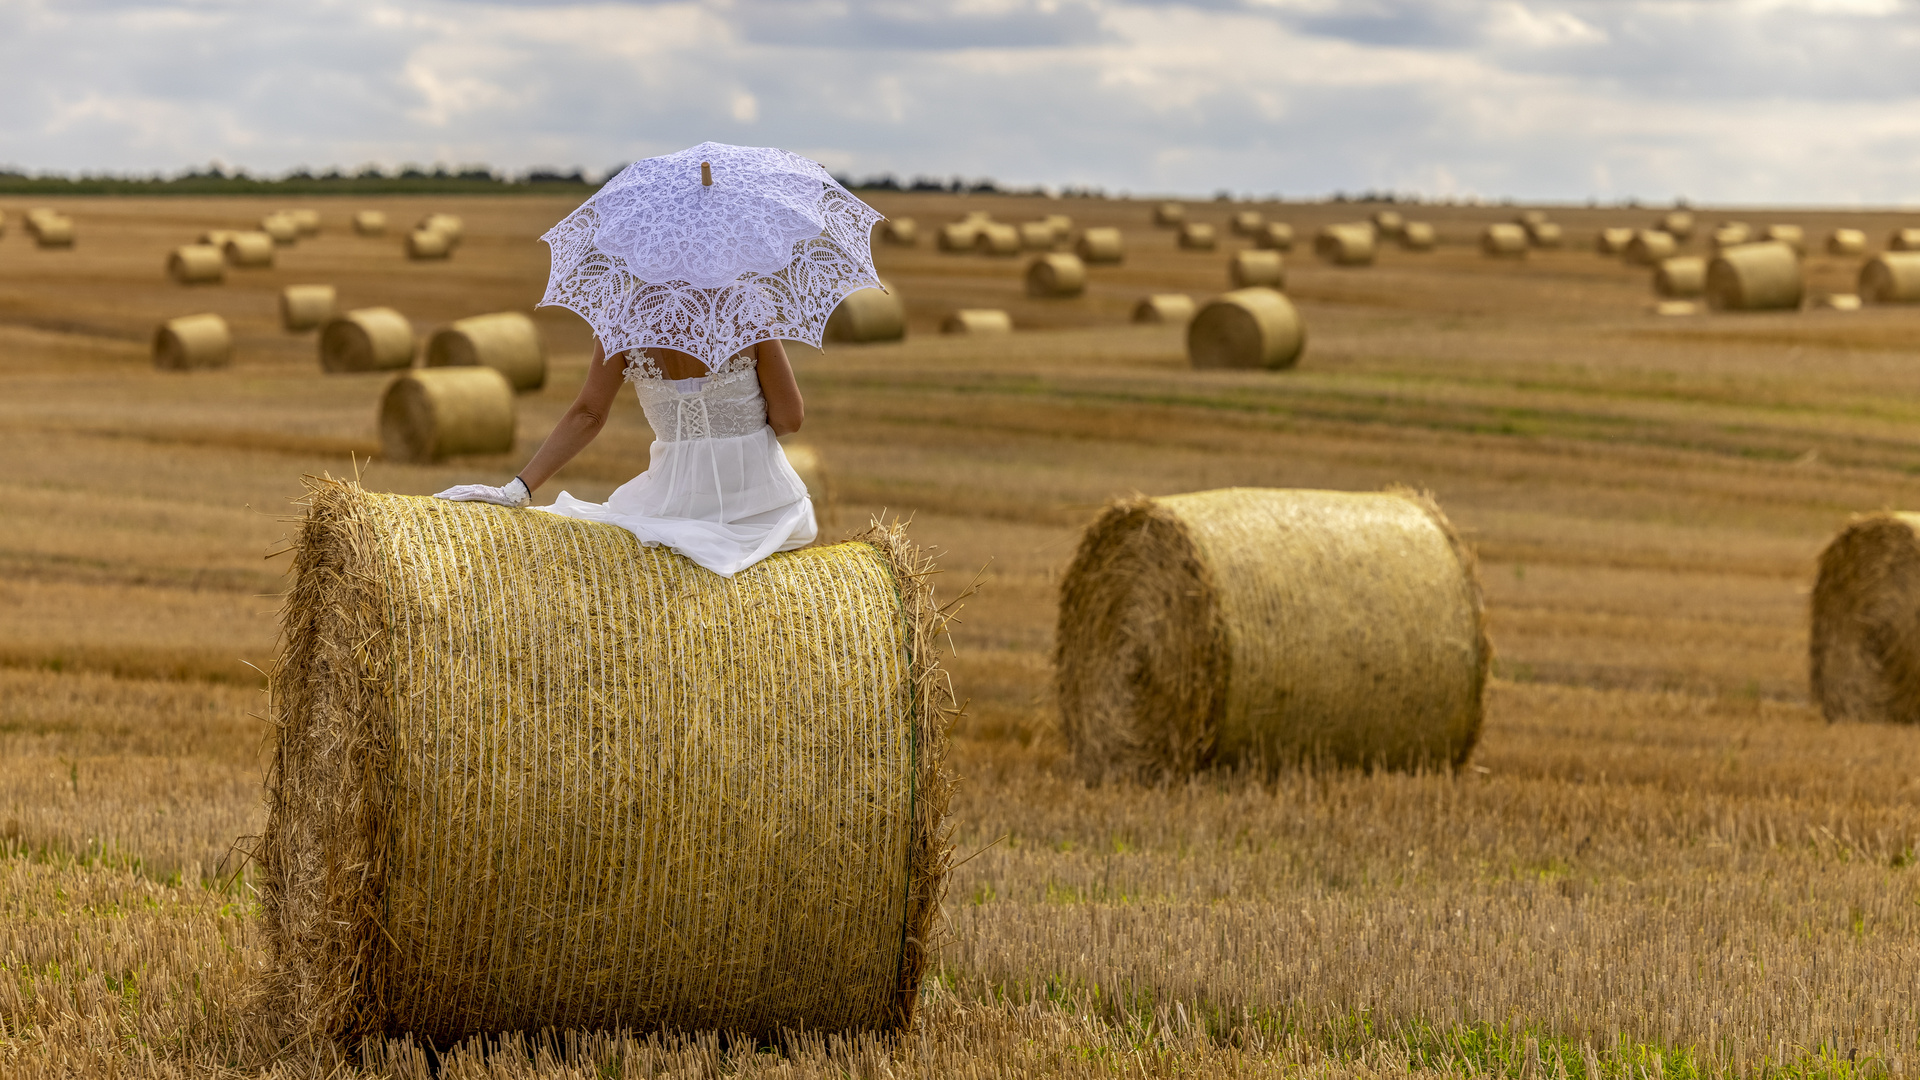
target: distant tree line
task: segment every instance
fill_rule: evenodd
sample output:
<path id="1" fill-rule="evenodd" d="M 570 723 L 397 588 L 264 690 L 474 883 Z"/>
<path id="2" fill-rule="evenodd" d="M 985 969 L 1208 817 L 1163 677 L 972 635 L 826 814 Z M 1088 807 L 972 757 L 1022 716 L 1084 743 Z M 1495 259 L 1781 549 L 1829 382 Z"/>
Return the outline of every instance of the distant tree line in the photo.
<path id="1" fill-rule="evenodd" d="M 575 189 L 584 192 L 597 189 L 599 183 L 589 180 L 582 170 L 535 169 L 514 178 L 483 165 L 429 168 L 409 164 L 391 172 L 372 165 L 348 172 L 335 168 L 316 174 L 303 168 L 274 178 L 213 166 L 172 175 L 137 176 L 105 174 L 30 174 L 14 169 L 0 168 L 0 195 L 288 195 L 512 194 Z"/>

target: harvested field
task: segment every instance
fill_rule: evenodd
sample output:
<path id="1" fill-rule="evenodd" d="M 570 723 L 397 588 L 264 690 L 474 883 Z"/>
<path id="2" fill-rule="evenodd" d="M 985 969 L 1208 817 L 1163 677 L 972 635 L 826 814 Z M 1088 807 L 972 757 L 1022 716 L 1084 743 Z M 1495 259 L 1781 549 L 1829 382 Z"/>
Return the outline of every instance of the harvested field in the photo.
<path id="1" fill-rule="evenodd" d="M 1182 325 L 1129 323 L 1142 295 L 1219 296 L 1234 212 L 1254 211 L 1307 237 L 1379 206 L 1190 202 L 1187 220 L 1216 226 L 1221 251 L 1185 252 L 1145 202 L 878 193 L 880 210 L 937 224 L 985 207 L 998 222 L 1069 212 L 1077 228 L 1120 228 L 1126 261 L 1091 265 L 1079 297 L 1029 298 L 1022 261 L 887 245 L 875 253 L 907 316 L 904 341 L 791 349 L 808 408 L 804 439 L 830 464 L 842 533 L 896 515 L 940 558 L 943 599 L 985 570 L 954 631 L 954 688 L 970 708 L 954 727 L 956 865 L 916 1029 L 902 1038 L 791 1041 L 785 1056 L 702 1036 L 526 1036 L 457 1050 L 446 1075 L 784 1075 L 1499 1075 L 1504 1076 L 1911 1075 L 1920 1070 L 1920 730 L 1822 719 L 1807 697 L 1808 603 L 1820 550 L 1855 512 L 1920 508 L 1920 308 L 1647 316 L 1647 272 L 1580 246 L 1487 260 L 1477 238 L 1513 208 L 1420 206 L 1439 243 L 1421 254 L 1382 244 L 1369 268 L 1295 259 L 1286 278 L 1309 344 L 1289 371 L 1191 368 Z M 420 333 L 472 314 L 529 309 L 545 279 L 543 232 L 571 203 L 526 198 L 313 200 L 323 227 L 260 267 L 187 292 L 164 274 L 167 253 L 209 230 L 247 228 L 278 206 L 268 200 L 106 199 L 59 202 L 84 242 L 45 251 L 12 229 L 0 244 L 0 789 L 0 1073 L 11 1076 L 335 1075 L 331 1049 L 275 1047 L 248 994 L 270 962 L 246 851 L 265 825 L 260 783 L 270 744 L 259 671 L 271 664 L 300 475 L 326 472 L 408 495 L 509 478 L 574 396 L 592 345 L 572 314 L 535 312 L 551 365 L 545 386 L 517 398 L 516 453 L 407 465 L 378 458 L 381 373 L 323 375 L 312 336 L 282 329 L 277 297 L 288 284 L 337 281 L 339 310 L 393 307 Z M 1082 784 L 1060 740 L 1051 687 L 1056 589 L 1083 529 L 1110 499 L 1241 486 L 1376 491 L 1395 483 L 1430 492 L 1479 557 L 1494 664 L 1479 743 L 1460 773 L 1212 773 L 1155 787 Z M 539 494 L 602 498 L 644 466 L 651 432 L 627 399 L 594 445 Z M 155 371 L 148 345 L 162 320 L 218 313 L 233 331 L 230 368 Z M 357 210 L 410 224 L 431 209 L 459 214 L 465 237 L 453 260 L 409 261 L 398 236 L 355 236 Z M 1752 219 L 1887 238 L 1904 215 L 1741 209 Z M 1864 258 L 1812 250 L 1802 266 L 1808 295 L 1853 291 Z M 1554 207 L 1569 237 L 1652 224 L 1652 211 Z M 427 1076 L 423 1051 L 382 1043 L 346 1074 Z M 1013 335 L 941 335 L 941 318 L 974 307 L 1009 311 Z M 1708 253 L 1704 228 L 1679 253 Z"/>

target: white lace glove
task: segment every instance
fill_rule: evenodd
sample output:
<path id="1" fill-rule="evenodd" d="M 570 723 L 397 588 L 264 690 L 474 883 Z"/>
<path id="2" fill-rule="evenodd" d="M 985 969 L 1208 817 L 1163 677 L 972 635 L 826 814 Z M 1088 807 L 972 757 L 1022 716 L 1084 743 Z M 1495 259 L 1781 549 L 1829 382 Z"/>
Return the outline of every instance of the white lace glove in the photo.
<path id="1" fill-rule="evenodd" d="M 502 487 L 473 484 L 455 486 L 438 493 L 433 497 L 445 500 L 468 502 L 484 502 L 512 508 L 523 508 L 531 503 L 530 490 L 518 476 Z"/>

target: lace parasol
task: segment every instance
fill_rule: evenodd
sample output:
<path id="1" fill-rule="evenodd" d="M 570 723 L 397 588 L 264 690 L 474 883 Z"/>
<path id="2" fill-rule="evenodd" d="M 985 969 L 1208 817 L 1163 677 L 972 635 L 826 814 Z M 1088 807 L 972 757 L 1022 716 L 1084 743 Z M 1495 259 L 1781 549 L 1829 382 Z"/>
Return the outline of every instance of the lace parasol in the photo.
<path id="1" fill-rule="evenodd" d="M 848 293 L 880 284 L 871 255 L 871 228 L 882 216 L 846 190 L 819 164 L 786 151 L 708 142 L 677 153 L 634 162 L 543 236 L 553 253 L 549 283 L 540 305 L 566 307 L 586 320 L 610 355 L 656 345 L 688 352 L 716 371 L 732 356 L 761 340 L 788 339 L 820 345 L 828 316 Z"/>

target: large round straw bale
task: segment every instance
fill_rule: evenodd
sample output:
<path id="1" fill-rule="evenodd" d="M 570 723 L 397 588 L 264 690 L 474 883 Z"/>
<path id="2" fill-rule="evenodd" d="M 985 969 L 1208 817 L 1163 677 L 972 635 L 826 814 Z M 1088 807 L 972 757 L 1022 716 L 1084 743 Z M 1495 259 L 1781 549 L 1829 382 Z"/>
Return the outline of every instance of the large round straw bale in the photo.
<path id="1" fill-rule="evenodd" d="M 1561 247 L 1564 241 L 1564 231 L 1559 224 L 1549 221 L 1541 221 L 1528 224 L 1524 226 L 1528 240 L 1533 247 L 1544 249 L 1556 249 Z"/>
<path id="2" fill-rule="evenodd" d="M 302 331 L 318 327 L 333 317 L 336 305 L 336 290 L 334 286 L 322 284 L 289 285 L 280 292 L 280 305 L 283 327 L 290 331 Z"/>
<path id="3" fill-rule="evenodd" d="M 1115 502 L 1088 528 L 1062 582 L 1056 641 L 1056 685 L 1064 733 L 1079 768 L 1088 778 L 1170 779 L 1213 764 L 1274 768 L 1301 760 L 1385 768 L 1458 767 L 1478 739 L 1489 656 L 1474 560 L 1431 500 L 1411 494 L 1230 489 Z"/>
<path id="4" fill-rule="evenodd" d="M 288 215 L 281 212 L 264 216 L 259 223 L 259 231 L 269 236 L 277 246 L 287 246 L 296 243 L 301 234 L 297 221 Z"/>
<path id="5" fill-rule="evenodd" d="M 1404 216 L 1396 210 L 1382 209 L 1372 214 L 1370 220 L 1379 237 L 1397 240 L 1406 226 Z"/>
<path id="6" fill-rule="evenodd" d="M 1187 222 L 1180 227 L 1177 240 L 1179 248 L 1184 250 L 1203 251 L 1213 251 L 1217 245 L 1217 232 L 1212 224 L 1200 222 Z"/>
<path id="7" fill-rule="evenodd" d="M 1920 251 L 1881 253 L 1864 264 L 1858 276 L 1858 292 L 1861 298 L 1870 303 L 1920 303 Z"/>
<path id="8" fill-rule="evenodd" d="M 1417 252 L 1433 251 L 1437 243 L 1436 229 L 1430 222 L 1410 221 L 1403 225 L 1399 239 L 1400 246 L 1406 251 Z"/>
<path id="9" fill-rule="evenodd" d="M 832 528 L 836 523 L 837 511 L 829 474 L 823 456 L 810 444 L 796 440 L 782 440 L 783 454 L 805 486 L 820 525 Z"/>
<path id="10" fill-rule="evenodd" d="M 893 246 L 912 247 L 917 243 L 918 235 L 917 222 L 911 217 L 889 218 L 882 222 L 880 229 L 882 241 Z"/>
<path id="11" fill-rule="evenodd" d="M 1287 223 L 1267 221 L 1253 235 L 1255 246 L 1262 249 L 1286 252 L 1291 251 L 1294 241 L 1294 231 L 1291 225 Z"/>
<path id="12" fill-rule="evenodd" d="M 1256 287 L 1235 290 L 1221 295 L 1199 309 L 1188 328 L 1187 341 L 1190 364 L 1196 368 L 1249 368 L 1284 369 L 1294 365 L 1305 348 L 1305 326 L 1294 306 L 1284 295 L 1272 289 Z"/>
<path id="13" fill-rule="evenodd" d="M 1858 256 L 1865 253 L 1867 245 L 1867 237 L 1863 230 L 1847 228 L 1840 228 L 1832 231 L 1826 241 L 1826 250 L 1829 255 L 1840 256 Z"/>
<path id="14" fill-rule="evenodd" d="M 1661 261 L 1655 270 L 1653 284 L 1657 294 L 1665 298 L 1681 299 L 1701 296 L 1705 290 L 1707 263 L 1704 258 L 1697 256 L 1676 256 Z"/>
<path id="15" fill-rule="evenodd" d="M 448 258 L 454 245 L 448 234 L 435 230 L 417 229 L 409 233 L 406 243 L 406 253 L 410 260 L 434 260 Z"/>
<path id="16" fill-rule="evenodd" d="M 1153 213 L 1153 222 L 1156 226 L 1172 228 L 1177 228 L 1186 222 L 1186 209 L 1183 204 L 1176 202 L 1163 202 L 1155 206 Z"/>
<path id="17" fill-rule="evenodd" d="M 1112 265 L 1121 263 L 1125 255 L 1121 230 L 1116 227 L 1094 227 L 1083 230 L 1075 245 L 1075 253 L 1088 265 Z"/>
<path id="18" fill-rule="evenodd" d="M 313 209 L 293 209 L 285 212 L 295 223 L 301 236 L 308 237 L 318 235 L 321 229 L 321 217 L 318 211 Z"/>
<path id="19" fill-rule="evenodd" d="M 38 247 L 43 249 L 70 248 L 74 245 L 76 234 L 74 222 L 70 217 L 51 212 L 45 212 L 27 219 L 27 230 L 32 234 Z"/>
<path id="20" fill-rule="evenodd" d="M 728 579 L 614 526 L 532 511 L 363 492 L 357 485 L 314 482 L 297 544 L 270 693 L 278 739 L 268 782 L 261 897 L 271 1008 L 293 1036 L 355 1046 L 362 1037 L 406 1033 L 440 1046 L 473 1034 L 535 1030 L 719 1030 L 772 1039 L 785 1030 L 895 1029 L 910 1023 L 934 940 L 932 926 L 949 863 L 945 721 L 952 702 L 934 652 L 943 622 L 931 590 L 934 568 L 898 529 L 875 528 L 852 542 L 776 554 Z"/>
<path id="21" fill-rule="evenodd" d="M 1086 265 L 1076 255 L 1064 253 L 1051 253 L 1037 256 L 1029 263 L 1025 274 L 1026 288 L 1029 296 L 1037 298 L 1070 298 L 1079 296 L 1084 292 L 1087 281 Z"/>
<path id="22" fill-rule="evenodd" d="M 1746 223 L 1734 221 L 1735 222 L 1724 222 L 1715 227 L 1711 236 L 1711 244 L 1715 251 L 1752 242 L 1755 238 L 1751 226 Z"/>
<path id="23" fill-rule="evenodd" d="M 415 345 L 412 326 L 404 316 L 390 308 L 380 307 L 349 311 L 330 320 L 323 326 L 319 338 L 319 352 L 322 370 L 329 373 L 349 373 L 388 370 L 408 367 L 412 361 Z"/>
<path id="24" fill-rule="evenodd" d="M 1314 244 L 1315 254 L 1323 260 L 1336 265 L 1355 266 L 1369 266 L 1374 260 L 1376 244 L 1374 230 L 1370 223 L 1350 223 L 1325 226 L 1316 233 Z"/>
<path id="25" fill-rule="evenodd" d="M 1523 226 L 1511 223 L 1493 223 L 1484 228 L 1481 239 L 1481 247 L 1484 254 L 1491 257 L 1512 258 L 1525 258 L 1529 248 L 1527 231 Z"/>
<path id="26" fill-rule="evenodd" d="M 1595 249 L 1597 253 L 1610 256 L 1623 254 L 1635 236 L 1635 230 L 1623 227 L 1612 227 L 1599 229 L 1595 237 Z"/>
<path id="27" fill-rule="evenodd" d="M 941 331 L 945 334 L 1004 334 L 1012 332 L 1013 324 L 1009 313 L 1000 309 L 960 309 L 948 314 L 942 322 Z"/>
<path id="28" fill-rule="evenodd" d="M 1228 276 L 1231 287 L 1237 289 L 1261 286 L 1277 289 L 1284 288 L 1285 277 L 1283 257 L 1280 252 L 1267 250 L 1244 250 L 1233 253 L 1228 262 Z"/>
<path id="29" fill-rule="evenodd" d="M 1805 231 L 1802 226 L 1794 224 L 1776 224 L 1767 225 L 1761 232 L 1760 239 L 1786 243 L 1795 249 L 1796 253 L 1804 255 L 1806 251 Z"/>
<path id="30" fill-rule="evenodd" d="M 1893 251 L 1907 251 L 1920 250 L 1920 228 L 1901 228 L 1896 230 L 1890 235 L 1887 247 Z"/>
<path id="31" fill-rule="evenodd" d="M 1073 230 L 1073 219 L 1068 215 L 1056 213 L 1045 215 L 1043 219 L 1053 231 L 1058 242 L 1064 242 L 1071 238 Z"/>
<path id="32" fill-rule="evenodd" d="M 1857 517 L 1829 543 L 1821 554 L 1811 600 L 1810 655 L 1810 692 L 1829 721 L 1852 720 L 1920 724 L 1920 535 L 1920 516 L 1912 513 L 1881 513 Z"/>
<path id="33" fill-rule="evenodd" d="M 393 461 L 425 463 L 463 454 L 505 453 L 513 448 L 515 416 L 512 386 L 505 375 L 489 367 L 458 366 L 408 370 L 392 379 L 381 398 L 379 422 L 383 458 Z"/>
<path id="34" fill-rule="evenodd" d="M 1664 214 L 1656 225 L 1656 229 L 1667 233 L 1679 241 L 1684 241 L 1690 238 L 1695 228 L 1695 217 L 1690 211 L 1677 209 Z"/>
<path id="35" fill-rule="evenodd" d="M 487 367 L 504 374 L 515 392 L 538 390 L 544 385 L 547 374 L 547 357 L 543 339 L 531 318 L 521 312 L 502 312 L 462 318 L 438 329 L 429 338 L 424 355 L 426 367 L 473 366 Z"/>
<path id="36" fill-rule="evenodd" d="M 1651 267 L 1676 254 L 1678 250 L 1678 242 L 1674 235 L 1660 230 L 1640 230 L 1635 232 L 1623 251 L 1624 260 L 1631 265 Z"/>
<path id="37" fill-rule="evenodd" d="M 1196 306 L 1192 298 L 1184 294 L 1152 294 L 1137 301 L 1132 311 L 1132 321 L 1136 323 L 1185 325 L 1191 321 L 1196 311 Z"/>
<path id="38" fill-rule="evenodd" d="M 1030 251 L 1046 251 L 1052 249 L 1056 244 L 1058 237 L 1051 223 L 1043 219 L 1030 222 L 1022 223 L 1017 227 L 1022 247 Z"/>
<path id="39" fill-rule="evenodd" d="M 829 317 L 824 334 L 828 342 L 853 343 L 896 341 L 906 337 L 907 322 L 904 304 L 897 295 L 883 288 L 868 288 L 854 291 L 844 298 Z"/>
<path id="40" fill-rule="evenodd" d="M 1247 210 L 1233 213 L 1229 219 L 1229 229 L 1235 236 L 1252 237 L 1258 234 L 1264 224 L 1264 217 L 1260 211 Z"/>
<path id="41" fill-rule="evenodd" d="M 998 257 L 1013 257 L 1021 253 L 1023 245 L 1020 230 L 1012 224 L 988 222 L 978 227 L 974 243 L 976 250 L 983 254 Z"/>
<path id="42" fill-rule="evenodd" d="M 352 227 L 357 235 L 366 236 L 379 236 L 385 233 L 387 226 L 387 219 L 385 214 L 379 211 L 363 210 L 355 213 L 352 218 Z"/>
<path id="43" fill-rule="evenodd" d="M 416 224 L 416 231 L 435 231 L 444 234 L 452 246 L 457 246 L 464 241 L 464 221 L 459 216 L 442 212 L 435 212 L 426 215 Z"/>
<path id="44" fill-rule="evenodd" d="M 1744 311 L 1798 309 L 1803 301 L 1804 285 L 1800 261 L 1791 247 L 1780 242 L 1757 242 L 1726 249 L 1715 256 L 1708 268 L 1705 295 L 1710 306 L 1718 310 Z"/>
<path id="45" fill-rule="evenodd" d="M 973 252 L 979 230 L 978 223 L 971 221 L 962 221 L 947 224 L 941 227 L 936 234 L 936 245 L 939 251 L 949 253 Z"/>
<path id="46" fill-rule="evenodd" d="M 167 320 L 158 326 L 152 340 L 152 358 L 155 367 L 164 370 L 180 370 L 227 367 L 231 360 L 232 336 L 226 321 L 218 314 L 196 314 Z"/>
<path id="47" fill-rule="evenodd" d="M 223 249 L 228 263 L 234 267 L 247 268 L 263 268 L 273 266 L 275 245 L 270 235 L 260 232 L 234 232 L 228 236 Z"/>
<path id="48" fill-rule="evenodd" d="M 167 274 L 180 284 L 217 283 L 224 279 L 225 262 L 220 249 L 211 245 L 196 244 L 177 247 L 168 257 Z"/>

